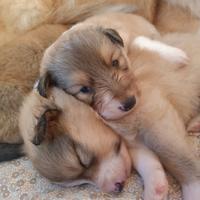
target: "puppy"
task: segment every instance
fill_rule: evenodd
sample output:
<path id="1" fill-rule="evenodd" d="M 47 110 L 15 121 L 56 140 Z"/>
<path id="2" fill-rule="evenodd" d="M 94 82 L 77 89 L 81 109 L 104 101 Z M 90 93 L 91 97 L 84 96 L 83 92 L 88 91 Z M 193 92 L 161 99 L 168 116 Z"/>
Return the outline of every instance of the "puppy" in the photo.
<path id="1" fill-rule="evenodd" d="M 185 126 L 190 119 L 196 114 L 199 106 L 199 75 L 200 69 L 197 67 L 196 58 L 193 57 L 189 67 L 185 67 L 188 61 L 188 57 L 183 50 L 149 38 L 160 38 L 159 34 L 153 26 L 143 19 L 137 16 L 125 14 L 112 14 L 94 17 L 76 25 L 66 32 L 50 47 L 46 51 L 42 62 L 41 75 L 41 79 L 39 85 L 39 93 L 44 96 L 43 89 L 43 80 L 49 73 L 51 76 L 51 86 L 56 86 L 75 96 L 78 99 L 92 106 L 107 122 L 113 129 L 125 138 L 131 147 L 134 147 L 135 139 L 137 135 L 136 142 L 142 143 L 141 151 L 138 151 L 138 156 L 132 155 L 136 161 L 135 166 L 142 175 L 148 177 L 149 172 L 147 167 L 142 165 L 150 154 L 143 150 L 143 144 L 156 153 L 159 157 L 164 165 L 177 179 L 182 184 L 184 199 L 190 199 L 189 194 L 196 200 L 199 198 L 200 174 L 200 162 L 195 157 L 190 146 L 187 143 Z M 165 189 L 167 184 L 163 184 Z"/>
<path id="2" fill-rule="evenodd" d="M 86 105 L 77 100 L 60 89 L 53 88 L 48 91 L 48 99 L 40 96 L 36 89 L 26 98 L 21 109 L 19 121 L 20 130 L 24 143 L 24 152 L 29 156 L 37 170 L 45 177 L 54 182 L 67 186 L 71 186 L 86 183 L 91 183 L 97 185 L 103 192 L 121 192 L 123 188 L 125 180 L 129 177 L 131 170 L 131 161 L 130 156 L 123 140 L 108 127 L 107 127 L 93 110 Z"/>

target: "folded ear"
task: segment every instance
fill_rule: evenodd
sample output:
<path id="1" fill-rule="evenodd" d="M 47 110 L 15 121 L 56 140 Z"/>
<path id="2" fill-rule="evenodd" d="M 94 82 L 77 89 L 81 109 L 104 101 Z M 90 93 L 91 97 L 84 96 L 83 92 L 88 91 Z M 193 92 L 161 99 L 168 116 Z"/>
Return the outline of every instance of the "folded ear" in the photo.
<path id="1" fill-rule="evenodd" d="M 50 86 L 51 86 L 53 81 L 52 80 L 51 75 L 47 72 L 39 78 L 38 82 L 37 89 L 40 95 L 46 98 L 48 97 L 48 90 Z"/>
<path id="2" fill-rule="evenodd" d="M 32 141 L 32 143 L 36 145 L 40 145 L 44 140 L 50 140 L 54 139 L 54 137 L 62 133 L 61 129 L 59 125 L 59 117 L 61 113 L 61 111 L 57 109 L 47 108 L 40 118 L 39 117 L 38 122 L 35 128 L 35 135 Z"/>
<path id="3" fill-rule="evenodd" d="M 103 29 L 103 33 L 110 39 L 112 43 L 117 44 L 123 47 L 124 47 L 124 43 L 123 40 L 117 31 L 113 29 Z"/>

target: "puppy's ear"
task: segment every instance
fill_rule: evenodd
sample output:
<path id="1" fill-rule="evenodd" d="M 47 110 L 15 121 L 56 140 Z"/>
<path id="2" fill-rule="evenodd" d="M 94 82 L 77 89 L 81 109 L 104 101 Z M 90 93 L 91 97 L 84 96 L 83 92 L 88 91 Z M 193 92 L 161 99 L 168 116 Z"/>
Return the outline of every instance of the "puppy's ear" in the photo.
<path id="1" fill-rule="evenodd" d="M 52 84 L 52 80 L 51 75 L 47 72 L 42 76 L 41 76 L 38 82 L 37 89 L 40 95 L 46 98 L 48 97 L 48 90 L 49 88 Z"/>
<path id="2" fill-rule="evenodd" d="M 124 47 L 124 43 L 123 40 L 117 31 L 113 29 L 103 29 L 103 33 L 110 39 L 112 43 L 117 44 L 118 44 L 123 47 Z"/>
<path id="3" fill-rule="evenodd" d="M 39 119 L 37 124 L 35 128 L 35 135 L 32 141 L 32 143 L 36 145 L 40 145 L 44 140 L 52 140 L 58 135 L 62 133 L 61 129 L 59 125 L 59 117 L 61 113 L 61 111 L 55 108 L 47 108 L 46 110 Z"/>

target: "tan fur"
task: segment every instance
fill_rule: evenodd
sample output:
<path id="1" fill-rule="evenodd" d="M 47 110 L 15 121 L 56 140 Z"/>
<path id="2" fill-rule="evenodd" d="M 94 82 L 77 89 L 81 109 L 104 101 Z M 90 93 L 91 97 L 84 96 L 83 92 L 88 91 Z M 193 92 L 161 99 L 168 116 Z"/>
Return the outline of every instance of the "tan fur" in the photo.
<path id="1" fill-rule="evenodd" d="M 26 98 L 21 109 L 19 122 L 22 135 L 25 145 L 24 151 L 29 156 L 37 170 L 44 176 L 54 182 L 67 186 L 78 185 L 86 182 L 97 185 L 101 190 L 109 192 L 112 191 L 119 192 L 122 190 L 116 190 L 112 183 L 123 183 L 128 175 L 130 170 L 130 158 L 123 141 L 118 137 L 103 123 L 101 118 L 89 107 L 59 89 L 51 88 L 48 92 L 48 99 L 44 98 L 35 90 Z M 144 191 L 145 200 L 160 200 L 166 197 L 167 193 L 167 182 L 164 171 L 157 157 L 152 152 L 137 141 L 137 144 L 130 148 L 131 154 L 135 167 L 144 179 L 145 190 Z M 43 113 L 51 109 L 54 110 L 58 109 L 60 114 L 54 119 L 56 123 L 51 123 L 54 121 L 48 121 L 46 135 L 37 145 L 33 142 L 35 137 L 39 134 L 42 129 L 41 124 L 39 130 L 37 127 Z M 77 160 L 77 158 L 88 166 L 85 170 Z M 144 167 L 140 167 L 141 163 L 148 161 Z M 143 151 L 146 154 L 143 157 Z M 57 163 L 63 163 L 58 166 Z M 76 149 L 76 154 L 73 149 Z M 124 175 L 124 170 L 126 171 Z"/>
<path id="2" fill-rule="evenodd" d="M 22 102 L 24 97 L 32 88 L 37 76 L 39 71 L 40 61 L 42 57 L 44 51 L 67 27 L 60 25 L 45 25 L 28 33 L 24 36 L 13 41 L 5 45 L 0 48 L 0 74 L 1 72 L 0 81 L 0 105 L 1 109 L 0 130 L 0 141 L 2 142 L 17 143 L 21 141 L 18 129 L 18 116 L 19 108 Z"/>
<path id="3" fill-rule="evenodd" d="M 192 14 L 193 12 L 189 10 L 178 5 L 173 5 L 169 3 L 164 0 L 162 0 L 158 2 L 157 7 L 157 11 L 154 19 L 154 23 L 155 25 L 161 33 L 178 32 L 195 32 L 199 29 L 200 25 L 200 19 Z M 189 6 L 192 2 L 187 0 Z M 180 3 L 181 5 L 181 0 Z"/>
<path id="4" fill-rule="evenodd" d="M 19 34 L 23 33 L 36 27 L 42 24 L 49 23 L 57 23 L 62 24 L 68 22 L 67 19 L 70 14 L 68 13 L 80 12 L 83 7 L 91 8 L 90 14 L 93 9 L 95 4 L 101 6 L 104 4 L 115 3 L 115 4 L 122 3 L 129 3 L 137 8 L 136 14 L 137 13 L 152 22 L 155 22 L 155 24 L 163 33 L 170 32 L 181 31 L 185 31 L 189 32 L 194 31 L 199 27 L 199 19 L 195 18 L 200 16 L 198 14 L 198 9 L 199 4 L 193 0 L 191 1 L 186 0 L 182 1 L 172 0 L 160 0 L 162 1 L 154 0 L 128 0 L 124 1 L 120 0 L 108 0 L 110 1 L 100 0 L 96 1 L 86 0 L 82 1 L 78 0 L 72 0 L 68 1 L 64 0 L 34 0 L 36 1 L 20 0 L 21 1 L 2 0 L 0 3 L 0 31 L 1 37 L 0 44 L 4 44 L 8 41 L 12 40 Z M 84 19 L 79 18 L 79 21 Z"/>
<path id="5" fill-rule="evenodd" d="M 66 19 L 73 14 L 71 13 L 76 13 L 75 15 L 80 12 L 87 7 L 90 9 L 91 14 L 96 8 L 106 4 L 116 5 L 119 3 L 128 3 L 135 6 L 137 9 L 139 14 L 151 20 L 153 19 L 154 7 L 156 0 L 139 0 L 128 0 L 124 1 L 120 0 L 111 0 L 107 1 L 103 0 L 94 1 L 90 0 L 37 0 L 32 1 L 26 0 L 13 0 L 15 1 L 7 0 L 1 0 L 0 5 L 0 35 L 3 36 L 0 41 L 0 45 L 5 43 L 13 39 L 18 35 L 22 34 L 32 29 L 37 27 L 42 24 L 51 23 L 65 24 L 69 24 L 69 20 Z M 78 20 L 83 20 L 84 18 L 83 16 Z M 87 17 L 92 16 L 87 14 L 86 13 Z M 75 21 L 72 22 L 75 23 Z"/>
<path id="6" fill-rule="evenodd" d="M 29 30 L 36 26 L 37 26 L 44 22 L 44 19 L 47 19 L 51 14 L 57 10 L 65 8 L 65 13 L 59 13 L 59 16 L 64 15 L 72 9 L 77 9 L 81 6 L 87 4 L 87 8 L 97 3 L 90 0 L 79 1 L 81 0 L 72 0 L 68 1 L 64 0 L 37 0 L 33 1 L 23 0 L 18 1 L 18 0 L 13 1 L 7 0 L 2 0 L 0 4 L 0 13 L 1 13 L 0 17 L 2 22 L 6 28 L 6 30 L 11 30 L 15 32 L 19 32 Z M 124 1 L 118 0 L 110 0 L 105 3 L 129 3 L 134 4 L 138 7 L 142 9 L 141 13 L 148 17 L 150 19 L 152 18 L 151 15 L 153 8 L 154 0 L 148 0 L 148 3 L 144 0 L 140 1 L 136 0 L 128 0 Z M 96 2 L 100 5 L 106 2 L 103 0 L 99 0 Z M 57 20 L 56 18 L 52 20 Z"/>

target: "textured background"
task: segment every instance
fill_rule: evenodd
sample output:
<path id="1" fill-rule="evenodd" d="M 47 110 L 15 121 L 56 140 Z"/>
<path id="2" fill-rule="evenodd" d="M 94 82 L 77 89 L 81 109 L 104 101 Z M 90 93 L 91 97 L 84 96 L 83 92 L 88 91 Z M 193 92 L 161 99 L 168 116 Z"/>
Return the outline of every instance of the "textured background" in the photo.
<path id="1" fill-rule="evenodd" d="M 143 191 L 142 181 L 139 176 L 135 173 L 133 173 L 132 177 L 127 181 L 126 186 L 124 190 L 125 191 L 118 195 L 105 194 L 100 192 L 95 188 L 91 186 L 85 185 L 77 187 L 69 188 L 64 188 L 51 183 L 47 180 L 39 175 L 37 171 L 33 167 L 29 159 L 25 157 L 14 161 L 7 162 L 0 164 L 0 199 L 13 200 L 50 200 L 48 199 L 57 200 L 76 200 L 97 199 L 101 200 L 116 199 L 127 199 L 138 200 L 142 199 L 142 195 Z M 180 200 L 181 198 L 180 187 L 172 177 L 168 176 L 170 186 L 169 195 L 169 200 Z M 200 137 L 189 137 L 194 144 L 197 149 L 198 156 L 200 156 Z"/>

